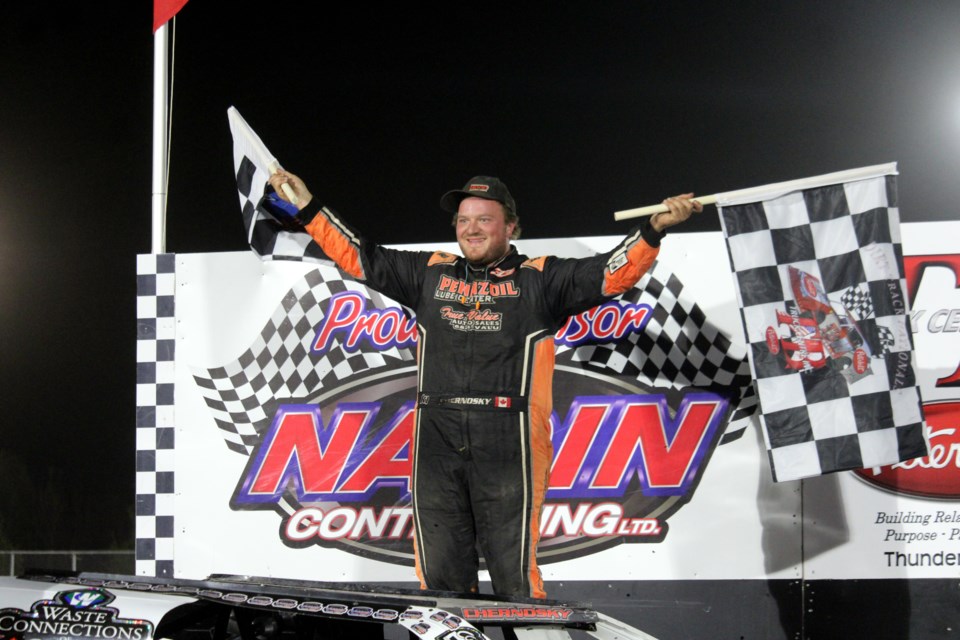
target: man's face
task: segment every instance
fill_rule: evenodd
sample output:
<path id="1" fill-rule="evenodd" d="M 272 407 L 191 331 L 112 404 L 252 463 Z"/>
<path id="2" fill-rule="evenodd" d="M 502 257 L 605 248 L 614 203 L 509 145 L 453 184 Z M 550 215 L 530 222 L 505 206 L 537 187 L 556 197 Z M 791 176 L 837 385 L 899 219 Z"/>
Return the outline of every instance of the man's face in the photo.
<path id="1" fill-rule="evenodd" d="M 467 260 L 475 264 L 487 264 L 503 256 L 507 251 L 516 223 L 506 223 L 504 206 L 499 202 L 475 197 L 468 197 L 461 201 L 456 219 L 456 234 L 461 251 Z"/>

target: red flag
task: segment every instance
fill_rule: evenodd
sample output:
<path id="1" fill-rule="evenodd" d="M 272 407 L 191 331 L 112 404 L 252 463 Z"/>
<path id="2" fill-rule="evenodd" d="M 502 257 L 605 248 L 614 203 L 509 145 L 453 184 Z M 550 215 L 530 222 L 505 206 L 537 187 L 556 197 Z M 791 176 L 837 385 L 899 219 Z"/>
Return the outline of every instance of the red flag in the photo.
<path id="1" fill-rule="evenodd" d="M 154 0 L 154 11 L 153 32 L 168 21 L 181 10 L 188 0 Z"/>

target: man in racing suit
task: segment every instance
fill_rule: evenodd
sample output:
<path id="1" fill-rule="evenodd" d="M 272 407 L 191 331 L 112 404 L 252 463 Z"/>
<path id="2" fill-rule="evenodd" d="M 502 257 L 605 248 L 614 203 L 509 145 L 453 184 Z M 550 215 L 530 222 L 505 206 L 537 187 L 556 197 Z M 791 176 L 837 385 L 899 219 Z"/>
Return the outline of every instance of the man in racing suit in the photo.
<path id="1" fill-rule="evenodd" d="M 478 544 L 498 595 L 546 597 L 535 554 L 540 535 L 540 517 L 552 463 L 551 426 L 554 335 L 572 316 L 630 289 L 654 262 L 664 230 L 703 208 L 688 194 L 665 200 L 668 210 L 635 229 L 610 253 L 582 259 L 522 256 L 510 243 L 518 228 L 515 202 L 504 184 L 496 178 L 475 177 L 462 189 L 445 193 L 440 205 L 452 213 L 463 258 L 444 252 L 412 252 L 387 249 L 363 238 L 337 214 L 316 202 L 299 178 L 283 170 L 269 179 L 277 195 L 291 188 L 299 200 L 296 220 L 344 272 L 414 311 L 417 320 L 418 396 L 412 450 L 412 490 L 417 574 L 424 588 L 464 592 L 478 590 Z"/>

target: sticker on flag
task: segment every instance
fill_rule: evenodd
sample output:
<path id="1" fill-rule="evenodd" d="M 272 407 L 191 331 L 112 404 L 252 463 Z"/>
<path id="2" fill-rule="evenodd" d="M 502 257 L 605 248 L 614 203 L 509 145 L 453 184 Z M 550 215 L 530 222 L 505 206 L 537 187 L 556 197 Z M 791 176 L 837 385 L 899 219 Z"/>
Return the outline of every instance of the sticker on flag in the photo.
<path id="1" fill-rule="evenodd" d="M 759 405 L 761 423 L 775 481 L 793 480 L 839 471 L 887 465 L 928 454 L 909 320 L 897 208 L 896 165 L 892 163 L 716 196 L 735 283 Z"/>

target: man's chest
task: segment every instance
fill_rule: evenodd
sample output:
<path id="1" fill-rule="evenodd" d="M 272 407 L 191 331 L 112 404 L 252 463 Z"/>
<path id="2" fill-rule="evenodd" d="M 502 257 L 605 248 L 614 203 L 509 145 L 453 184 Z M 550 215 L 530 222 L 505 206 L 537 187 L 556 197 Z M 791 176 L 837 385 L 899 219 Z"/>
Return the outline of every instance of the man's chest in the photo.
<path id="1" fill-rule="evenodd" d="M 548 325 L 550 321 L 546 314 L 540 280 L 517 269 L 494 270 L 480 277 L 450 268 L 430 275 L 423 290 L 417 312 L 418 323 L 429 332 L 439 333 L 492 334 L 508 333 L 512 335 L 526 333 Z"/>

